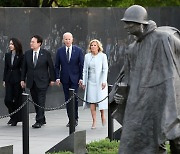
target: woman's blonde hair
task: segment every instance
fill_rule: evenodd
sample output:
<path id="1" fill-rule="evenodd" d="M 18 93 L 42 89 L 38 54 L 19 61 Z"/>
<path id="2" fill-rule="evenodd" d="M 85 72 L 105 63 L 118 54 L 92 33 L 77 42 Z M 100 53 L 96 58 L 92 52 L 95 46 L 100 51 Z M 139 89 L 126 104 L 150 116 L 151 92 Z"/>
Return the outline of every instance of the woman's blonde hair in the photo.
<path id="1" fill-rule="evenodd" d="M 88 52 L 91 52 L 91 44 L 94 42 L 96 42 L 99 48 L 98 52 L 103 52 L 103 49 L 102 44 L 99 40 L 95 39 L 94 39 L 90 41 L 88 47 Z"/>

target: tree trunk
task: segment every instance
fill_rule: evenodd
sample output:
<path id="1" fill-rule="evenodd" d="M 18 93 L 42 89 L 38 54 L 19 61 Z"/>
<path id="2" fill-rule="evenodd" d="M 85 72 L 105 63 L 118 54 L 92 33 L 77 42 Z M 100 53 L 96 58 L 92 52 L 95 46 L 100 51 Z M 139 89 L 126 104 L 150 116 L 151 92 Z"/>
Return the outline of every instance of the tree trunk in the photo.
<path id="1" fill-rule="evenodd" d="M 42 5 L 42 7 L 52 7 L 52 2 L 53 4 L 54 0 L 43 0 Z"/>

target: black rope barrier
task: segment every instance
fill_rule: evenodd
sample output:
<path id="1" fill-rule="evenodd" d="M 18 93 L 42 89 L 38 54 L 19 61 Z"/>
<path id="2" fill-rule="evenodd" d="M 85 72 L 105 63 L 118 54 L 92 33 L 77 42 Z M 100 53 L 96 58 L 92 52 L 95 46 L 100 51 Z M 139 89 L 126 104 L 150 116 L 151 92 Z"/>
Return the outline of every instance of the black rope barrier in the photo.
<path id="1" fill-rule="evenodd" d="M 75 106 L 74 101 L 75 103 L 75 97 L 80 100 L 87 103 L 92 103 L 84 100 L 74 92 L 74 89 L 69 89 L 69 94 L 71 97 L 61 105 L 57 107 L 51 108 L 49 108 L 43 107 L 35 103 L 29 98 L 29 94 L 25 93 L 22 93 L 22 98 L 23 104 L 17 109 L 11 113 L 3 116 L 0 116 L 0 119 L 7 118 L 5 117 L 9 117 L 14 114 L 15 114 L 21 110 L 22 108 L 23 110 L 23 122 L 22 120 L 23 127 L 22 131 L 23 135 L 23 154 L 29 154 L 29 102 L 40 108 L 42 108 L 48 111 L 60 109 L 63 109 L 61 108 L 69 103 L 70 103 L 70 107 L 72 115 L 71 115 L 70 119 L 69 134 L 75 132 Z M 94 103 L 99 103 L 103 101 L 109 97 L 109 95 L 103 99 Z"/>
<path id="2" fill-rule="evenodd" d="M 29 101 L 33 104 L 38 107 L 46 110 L 46 111 L 50 111 L 55 110 L 62 109 L 63 107 L 64 106 L 70 102 L 73 98 L 75 96 L 71 96 L 66 102 L 61 105 L 57 107 L 51 108 L 43 107 L 39 105 L 34 102 L 32 101 L 34 100 L 29 99 Z"/>
<path id="3" fill-rule="evenodd" d="M 91 103 L 93 102 L 89 102 L 85 100 L 79 96 L 75 93 L 74 94 L 77 98 L 83 102 L 90 103 Z M 106 97 L 99 101 L 93 103 L 96 103 L 98 103 L 96 104 L 100 103 L 109 97 L 109 95 L 106 96 Z"/>
<path id="4" fill-rule="evenodd" d="M 64 108 L 62 107 L 69 103 L 74 96 L 71 97 L 71 98 L 60 106 L 59 107 L 49 108 L 43 107 L 35 103 L 29 98 L 26 99 L 28 100 L 25 100 L 23 104 L 17 109 L 11 113 L 6 115 L 0 116 L 0 119 L 6 118 L 11 116 L 17 113 L 18 112 L 29 102 L 37 106 L 37 107 L 45 109 L 47 111 L 56 110 Z"/>
<path id="5" fill-rule="evenodd" d="M 13 115 L 20 111 L 25 105 L 29 102 L 40 108 L 42 108 L 46 110 L 47 111 L 49 111 L 61 109 L 70 102 L 73 98 L 74 97 L 76 97 L 81 101 L 88 103 L 92 103 L 93 102 L 89 102 L 85 100 L 79 96 L 75 93 L 73 93 L 73 95 L 65 102 L 61 105 L 60 106 L 51 108 L 43 107 L 39 105 L 34 102 L 29 98 L 28 97 L 26 101 L 24 101 L 24 102 L 20 107 L 11 113 L 3 116 L 0 116 L 0 120 L 1 119 L 12 116 Z M 109 97 L 109 95 L 107 96 L 103 99 L 97 102 L 94 102 L 98 104 L 99 103 L 103 101 Z"/>
<path id="6" fill-rule="evenodd" d="M 26 99 L 28 100 L 24 101 L 24 103 L 17 109 L 11 113 L 3 116 L 0 116 L 0 120 L 1 119 L 12 116 L 13 115 L 20 111 L 28 102 L 30 100 Z"/>

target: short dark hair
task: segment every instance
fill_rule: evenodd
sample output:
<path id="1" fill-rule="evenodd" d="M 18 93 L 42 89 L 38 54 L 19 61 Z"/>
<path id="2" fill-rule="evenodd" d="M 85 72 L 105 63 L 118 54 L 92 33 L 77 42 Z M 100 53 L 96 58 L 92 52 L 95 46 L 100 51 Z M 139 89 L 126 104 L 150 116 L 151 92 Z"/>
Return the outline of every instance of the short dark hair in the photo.
<path id="1" fill-rule="evenodd" d="M 33 38 L 33 37 L 37 39 L 37 43 L 41 43 L 41 46 L 43 42 L 43 38 L 42 37 L 38 35 L 35 35 L 31 38 Z"/>

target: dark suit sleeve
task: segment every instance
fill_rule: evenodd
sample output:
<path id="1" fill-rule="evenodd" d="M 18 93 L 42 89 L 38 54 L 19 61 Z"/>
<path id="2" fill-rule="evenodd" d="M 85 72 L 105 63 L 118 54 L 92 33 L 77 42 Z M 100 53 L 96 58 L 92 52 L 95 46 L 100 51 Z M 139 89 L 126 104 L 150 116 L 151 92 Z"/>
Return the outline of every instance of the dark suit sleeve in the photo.
<path id="1" fill-rule="evenodd" d="M 21 56 L 20 65 L 20 70 L 22 71 L 23 66 L 24 54 Z"/>
<path id="2" fill-rule="evenodd" d="M 59 74 L 60 70 L 60 61 L 59 56 L 60 52 L 59 54 L 60 50 L 61 49 L 58 49 L 56 55 L 55 68 L 56 79 L 60 79 L 60 72 Z"/>
<path id="3" fill-rule="evenodd" d="M 26 52 L 23 57 L 22 65 L 21 68 L 22 66 L 21 77 L 21 81 L 25 81 L 26 78 L 27 68 L 26 56 L 27 58 L 26 54 Z"/>
<path id="4" fill-rule="evenodd" d="M 84 55 L 81 49 L 80 48 L 79 60 L 79 64 L 80 76 L 81 81 L 82 80 L 82 76 L 84 63 Z"/>
<path id="5" fill-rule="evenodd" d="M 7 60 L 8 54 L 6 52 L 5 57 L 4 70 L 3 77 L 3 81 L 5 81 L 6 76 L 8 68 Z"/>
<path id="6" fill-rule="evenodd" d="M 51 55 L 47 50 L 47 56 L 49 69 L 50 81 L 55 81 L 55 71 L 53 63 L 51 56 Z"/>

